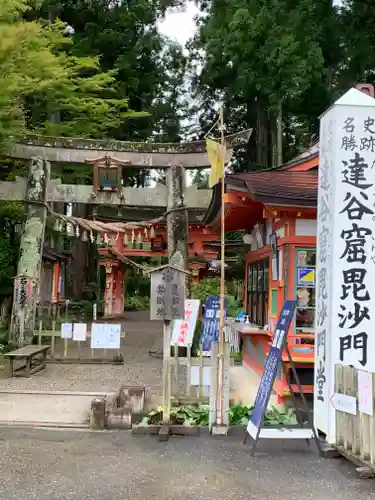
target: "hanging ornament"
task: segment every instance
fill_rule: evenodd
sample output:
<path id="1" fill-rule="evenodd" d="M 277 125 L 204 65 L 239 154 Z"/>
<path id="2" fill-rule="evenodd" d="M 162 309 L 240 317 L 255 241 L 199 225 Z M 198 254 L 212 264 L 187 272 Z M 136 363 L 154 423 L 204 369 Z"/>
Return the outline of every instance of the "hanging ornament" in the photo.
<path id="1" fill-rule="evenodd" d="M 94 235 L 92 230 L 90 230 L 89 238 L 90 238 L 91 243 L 94 243 L 94 239 L 95 241 Z"/>
<path id="2" fill-rule="evenodd" d="M 125 247 L 128 246 L 129 242 L 129 240 L 127 232 L 125 232 L 123 238 L 123 244 Z"/>
<path id="3" fill-rule="evenodd" d="M 101 245 L 102 243 L 102 239 L 100 233 L 97 233 L 96 239 L 96 243 L 97 245 Z"/>
<path id="4" fill-rule="evenodd" d="M 137 244 L 140 245 L 141 245 L 143 241 L 142 236 L 142 234 L 143 233 L 139 232 L 137 238 Z"/>
<path id="5" fill-rule="evenodd" d="M 78 238 L 80 235 L 80 230 L 78 224 L 75 228 L 75 233 Z"/>
<path id="6" fill-rule="evenodd" d="M 154 227 L 152 225 L 150 232 L 150 239 L 154 239 L 155 237 L 156 236 Z"/>
<path id="7" fill-rule="evenodd" d="M 116 237 L 115 235 L 114 241 L 117 242 L 119 238 L 119 232 L 117 232 Z"/>
<path id="8" fill-rule="evenodd" d="M 85 229 L 82 233 L 81 240 L 84 242 L 88 241 L 88 235 L 86 230 Z"/>
<path id="9" fill-rule="evenodd" d="M 144 228 L 144 233 L 145 239 L 148 239 L 148 232 L 147 228 Z"/>
<path id="10" fill-rule="evenodd" d="M 131 235 L 131 241 L 133 245 L 135 241 L 135 232 L 133 229 Z"/>
<path id="11" fill-rule="evenodd" d="M 104 233 L 104 241 L 107 246 L 109 242 L 109 238 L 107 233 Z"/>

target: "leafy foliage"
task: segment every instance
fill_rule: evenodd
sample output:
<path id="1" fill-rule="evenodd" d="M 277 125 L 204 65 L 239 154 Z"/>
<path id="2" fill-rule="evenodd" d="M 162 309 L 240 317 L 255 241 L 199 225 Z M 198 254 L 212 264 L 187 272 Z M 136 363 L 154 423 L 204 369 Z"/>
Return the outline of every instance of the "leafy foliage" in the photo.
<path id="1" fill-rule="evenodd" d="M 206 427 L 209 423 L 209 405 L 191 405 L 189 406 L 182 406 L 172 407 L 170 415 L 172 424 L 178 425 L 197 426 Z M 286 406 L 282 407 L 271 406 L 266 412 L 264 418 L 264 426 L 271 426 L 287 425 L 291 426 L 298 424 L 294 410 Z M 246 426 L 254 408 L 238 404 L 231 406 L 229 412 L 229 424 L 233 426 Z M 163 412 L 163 408 L 158 408 L 150 412 L 148 417 L 143 418 L 142 425 L 156 424 L 157 425 L 162 422 Z"/>
<path id="2" fill-rule="evenodd" d="M 2 3 L 0 14 L 0 148 L 7 146 L 11 137 L 17 137 L 28 129 L 41 134 L 100 137 L 107 134 L 108 130 L 116 128 L 124 119 L 135 115 L 128 108 L 128 100 L 119 97 L 113 86 L 115 79 L 115 71 L 100 72 L 99 57 L 82 57 L 73 53 L 71 40 L 66 35 L 66 25 L 57 19 L 51 26 L 41 20 L 26 20 L 25 18 L 33 3 L 17 0 L 7 0 Z M 59 120 L 51 119 L 57 112 Z"/>
<path id="3" fill-rule="evenodd" d="M 194 299 L 199 299 L 203 305 L 204 304 L 207 296 L 220 296 L 220 278 L 210 278 L 206 279 L 202 279 L 199 283 L 192 286 L 191 297 Z M 235 299 L 233 295 L 230 295 L 231 289 L 230 291 L 231 284 L 227 282 L 226 287 L 226 295 L 228 302 L 228 316 L 232 317 L 237 315 L 241 311 L 240 302 Z"/>

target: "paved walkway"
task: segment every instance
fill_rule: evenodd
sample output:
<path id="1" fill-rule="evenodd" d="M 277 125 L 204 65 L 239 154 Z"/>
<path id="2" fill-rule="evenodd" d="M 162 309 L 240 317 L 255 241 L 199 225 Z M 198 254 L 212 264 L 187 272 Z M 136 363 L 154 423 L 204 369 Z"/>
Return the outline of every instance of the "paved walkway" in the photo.
<path id="1" fill-rule="evenodd" d="M 249 448 L 243 449 L 240 435 L 224 438 L 213 438 L 209 436 L 194 438 L 173 438 L 167 443 L 159 443 L 154 437 L 133 437 L 129 432 L 108 432 L 100 433 L 76 431 L 47 431 L 0 428 L 0 499 L 5 500 L 216 500 L 235 500 L 240 499 L 253 500 L 373 500 L 375 493 L 375 483 L 371 480 L 357 480 L 353 467 L 342 459 L 321 459 L 303 443 L 262 442 L 259 453 L 254 459 L 250 457 Z"/>

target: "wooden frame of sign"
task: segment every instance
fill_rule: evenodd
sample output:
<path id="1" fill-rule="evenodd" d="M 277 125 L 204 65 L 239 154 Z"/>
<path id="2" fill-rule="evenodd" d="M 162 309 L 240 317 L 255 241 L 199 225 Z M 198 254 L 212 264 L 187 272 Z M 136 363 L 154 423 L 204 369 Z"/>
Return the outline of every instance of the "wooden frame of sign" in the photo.
<path id="1" fill-rule="evenodd" d="M 254 406 L 253 413 L 249 420 L 244 439 L 242 444 L 246 444 L 249 436 L 254 440 L 252 451 L 252 456 L 254 455 L 259 439 L 304 439 L 309 446 L 311 439 L 314 439 L 320 454 L 322 454 L 319 438 L 313 424 L 309 409 L 302 388 L 299 377 L 288 346 L 287 335 L 289 327 L 294 315 L 296 301 L 286 301 L 283 306 L 275 332 L 272 344 L 267 358 L 263 375 L 260 382 Z M 264 418 L 268 405 L 277 371 L 280 365 L 288 384 L 291 395 L 293 406 L 295 410 L 300 427 L 283 426 L 266 428 L 264 426 Z M 283 357 L 284 350 L 287 355 L 287 361 L 290 366 L 302 401 L 303 411 L 307 415 L 308 428 L 303 425 L 304 420 L 289 378 Z M 285 323 L 285 327 L 283 327 L 283 316 Z M 255 411 L 257 414 L 254 418 Z"/>

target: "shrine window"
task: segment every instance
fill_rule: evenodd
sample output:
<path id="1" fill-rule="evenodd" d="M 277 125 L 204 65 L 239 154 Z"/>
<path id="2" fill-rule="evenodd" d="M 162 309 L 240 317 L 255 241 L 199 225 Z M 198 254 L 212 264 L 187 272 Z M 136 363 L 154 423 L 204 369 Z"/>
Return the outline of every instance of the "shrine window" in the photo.
<path id="1" fill-rule="evenodd" d="M 296 261 L 295 288 L 297 304 L 296 307 L 296 319 L 295 323 L 296 327 L 296 331 L 308 333 L 314 333 L 316 297 L 316 250 L 309 248 L 305 249 L 301 248 L 296 248 Z"/>
<path id="2" fill-rule="evenodd" d="M 268 258 L 255 263 L 249 264 L 248 269 L 248 284 L 247 288 L 248 292 L 248 315 L 251 323 L 257 324 L 262 327 L 268 323 L 268 305 L 269 283 L 268 279 L 269 275 L 269 259 Z"/>

